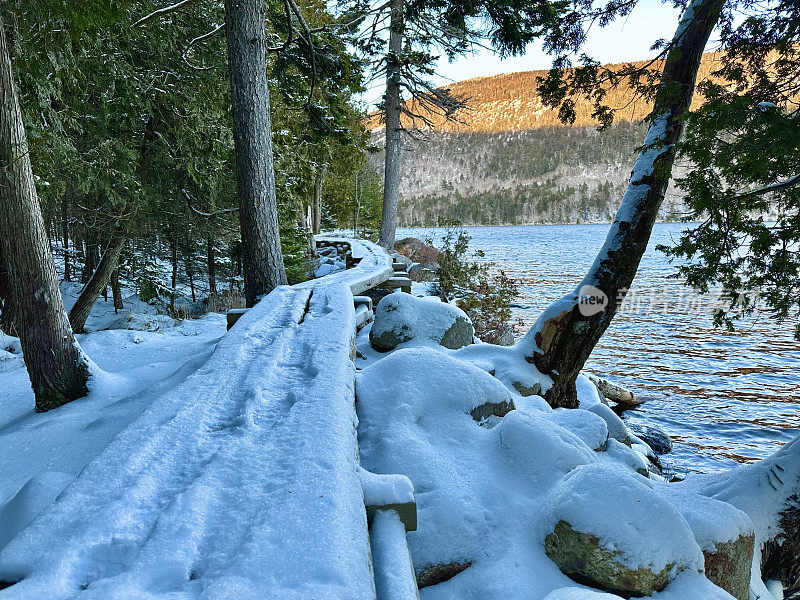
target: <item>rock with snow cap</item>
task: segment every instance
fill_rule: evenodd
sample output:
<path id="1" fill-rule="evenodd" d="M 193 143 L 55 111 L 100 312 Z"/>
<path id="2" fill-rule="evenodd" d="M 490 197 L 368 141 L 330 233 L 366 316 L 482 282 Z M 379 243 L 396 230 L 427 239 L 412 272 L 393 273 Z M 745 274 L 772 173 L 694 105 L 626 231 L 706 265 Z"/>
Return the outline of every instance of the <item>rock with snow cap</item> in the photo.
<path id="1" fill-rule="evenodd" d="M 616 413 L 607 406 L 603 404 L 595 404 L 587 408 L 587 409 L 605 420 L 608 427 L 609 437 L 617 440 L 628 446 L 631 446 L 631 441 L 630 434 L 625 424 Z"/>
<path id="2" fill-rule="evenodd" d="M 563 573 L 580 582 L 624 596 L 647 596 L 662 590 L 681 572 L 700 573 L 703 568 L 703 555 L 685 519 L 674 507 L 656 492 L 647 480 L 600 463 L 577 467 L 554 488 L 542 514 L 543 540 L 547 556 L 556 563 Z"/>
<path id="3" fill-rule="evenodd" d="M 425 345 L 437 344 L 453 350 L 473 343 L 474 327 L 466 314 L 458 308 L 450 304 L 419 298 L 400 292 L 396 292 L 383 297 L 375 310 L 375 319 L 369 335 L 371 344 L 376 350 L 385 352 L 392 350 L 401 344 L 414 340 Z"/>

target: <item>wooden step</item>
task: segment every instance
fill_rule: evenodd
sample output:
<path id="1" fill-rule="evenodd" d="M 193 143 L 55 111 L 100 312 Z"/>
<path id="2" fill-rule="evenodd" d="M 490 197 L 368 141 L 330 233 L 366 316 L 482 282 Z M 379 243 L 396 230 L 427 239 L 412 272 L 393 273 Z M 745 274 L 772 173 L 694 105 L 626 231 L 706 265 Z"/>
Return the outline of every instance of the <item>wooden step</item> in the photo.
<path id="1" fill-rule="evenodd" d="M 384 289 L 399 289 L 404 292 L 411 293 L 411 286 L 412 282 L 408 277 L 402 276 L 395 276 L 390 278 L 381 284 L 380 287 Z"/>

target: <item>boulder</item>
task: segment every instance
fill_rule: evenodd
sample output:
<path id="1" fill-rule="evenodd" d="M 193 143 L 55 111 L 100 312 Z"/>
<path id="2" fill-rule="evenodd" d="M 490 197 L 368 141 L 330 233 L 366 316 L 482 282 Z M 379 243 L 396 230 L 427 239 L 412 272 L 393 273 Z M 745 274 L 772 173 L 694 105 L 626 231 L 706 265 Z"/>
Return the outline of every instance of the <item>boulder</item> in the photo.
<path id="1" fill-rule="evenodd" d="M 441 252 L 436 248 L 417 238 L 407 237 L 395 242 L 394 248 L 396 252 L 409 258 L 414 262 L 425 264 L 437 264 L 439 256 Z"/>
<path id="2" fill-rule="evenodd" d="M 408 268 L 408 275 L 411 280 L 417 282 L 428 282 L 433 281 L 436 279 L 438 268 L 438 264 L 427 264 L 415 263 Z"/>
<path id="3" fill-rule="evenodd" d="M 541 384 L 538 382 L 533 383 L 531 386 L 527 386 L 522 383 L 518 381 L 514 381 L 512 385 L 517 392 L 523 397 L 527 397 L 541 394 Z"/>
<path id="4" fill-rule="evenodd" d="M 581 409 L 573 409 L 559 408 L 545 414 L 545 418 L 556 423 L 575 434 L 591 449 L 597 451 L 606 449 L 608 441 L 608 428 L 605 421 L 597 415 L 587 410 Z"/>
<path id="5" fill-rule="evenodd" d="M 673 444 L 670 435 L 665 431 L 653 425 L 628 421 L 627 426 L 633 433 L 653 450 L 658 455 L 668 454 L 672 450 Z"/>
<path id="6" fill-rule="evenodd" d="M 396 253 L 392 253 L 392 257 L 395 262 L 403 264 L 407 267 L 410 267 L 414 262 L 407 256 L 402 254 Z"/>
<path id="7" fill-rule="evenodd" d="M 615 460 L 641 475 L 648 478 L 650 470 L 648 466 L 649 461 L 641 454 L 630 447 L 612 438 L 608 440 L 605 450 L 607 454 Z"/>
<path id="8" fill-rule="evenodd" d="M 705 574 L 709 580 L 728 592 L 738 600 L 749 600 L 751 567 L 754 550 L 754 534 L 743 535 L 731 542 L 721 542 L 715 545 L 713 551 L 703 551 L 705 562 Z"/>
<path id="9" fill-rule="evenodd" d="M 417 585 L 418 589 L 428 587 L 442 583 L 451 579 L 468 568 L 472 565 L 472 561 L 464 561 L 462 562 L 454 562 L 431 565 L 422 568 L 416 575 Z"/>
<path id="10" fill-rule="evenodd" d="M 607 549 L 601 546 L 599 538 L 593 535 L 574 530 L 570 524 L 562 520 L 557 523 L 553 532 L 545 538 L 545 551 L 548 557 L 555 562 L 566 575 L 582 580 L 595 587 L 612 590 L 626 596 L 645 596 L 664 589 L 669 582 L 672 565 L 668 565 L 656 572 L 646 568 L 631 569 L 618 559 L 618 552 Z"/>
<path id="11" fill-rule="evenodd" d="M 504 346 L 513 346 L 516 342 L 513 330 L 507 329 L 502 333 L 497 341 L 497 345 Z"/>
<path id="12" fill-rule="evenodd" d="M 685 519 L 672 505 L 655 491 L 651 482 L 607 464 L 596 463 L 576 468 L 555 487 L 542 512 L 543 539 L 547 556 L 556 563 L 561 571 L 576 581 L 626 597 L 647 596 L 662 590 L 681 572 L 700 573 L 703 568 L 703 555 Z"/>
<path id="13" fill-rule="evenodd" d="M 614 413 L 609 407 L 603 404 L 594 404 L 586 409 L 596 414 L 605 420 L 608 427 L 609 437 L 614 439 L 628 446 L 631 446 L 631 438 L 626 426 L 619 416 Z"/>
<path id="14" fill-rule="evenodd" d="M 578 587 L 567 587 L 558 589 L 550 592 L 543 600 L 621 600 L 620 596 Z"/>
<path id="15" fill-rule="evenodd" d="M 374 322 L 370 331 L 370 342 L 376 350 L 383 352 L 392 350 L 400 344 L 414 340 L 426 343 L 435 343 L 450 349 L 456 349 L 471 344 L 474 336 L 474 327 L 465 313 L 455 306 L 441 302 L 418 298 L 402 292 L 396 292 L 383 297 L 376 308 Z"/>
<path id="16" fill-rule="evenodd" d="M 659 488 L 661 493 L 684 517 L 689 525 L 698 544 L 703 552 L 706 577 L 738 600 L 750 600 L 750 582 L 755 540 L 753 523 L 746 513 L 725 502 L 688 491 L 679 486 L 665 485 Z"/>

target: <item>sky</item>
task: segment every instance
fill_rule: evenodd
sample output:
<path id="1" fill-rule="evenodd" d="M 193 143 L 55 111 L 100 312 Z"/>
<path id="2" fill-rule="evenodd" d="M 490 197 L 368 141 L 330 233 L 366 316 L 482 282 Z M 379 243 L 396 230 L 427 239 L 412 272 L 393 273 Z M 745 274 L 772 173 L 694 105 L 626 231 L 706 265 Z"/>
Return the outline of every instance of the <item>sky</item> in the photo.
<path id="1" fill-rule="evenodd" d="M 603 29 L 598 27 L 589 32 L 585 52 L 603 63 L 614 63 L 645 59 L 655 54 L 649 49 L 655 40 L 672 37 L 677 25 L 680 12 L 669 3 L 664 4 L 658 0 L 641 0 L 635 9 L 626 19 L 615 22 Z M 534 42 L 523 56 L 511 57 L 504 60 L 489 50 L 480 48 L 477 52 L 450 62 L 445 58 L 440 59 L 435 83 L 442 85 L 475 77 L 514 72 L 543 69 L 551 67 L 552 58 L 543 52 L 540 44 Z M 380 99 L 385 82 L 376 80 L 362 97 L 371 108 Z"/>

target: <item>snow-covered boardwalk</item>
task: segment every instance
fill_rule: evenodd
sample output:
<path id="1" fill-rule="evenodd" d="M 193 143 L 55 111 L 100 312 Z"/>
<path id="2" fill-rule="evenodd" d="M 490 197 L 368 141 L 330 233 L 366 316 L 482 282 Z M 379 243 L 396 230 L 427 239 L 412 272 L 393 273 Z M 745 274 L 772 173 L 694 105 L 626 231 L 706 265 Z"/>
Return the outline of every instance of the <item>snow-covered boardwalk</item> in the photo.
<path id="1" fill-rule="evenodd" d="M 373 245 L 361 244 L 353 250 L 365 256 L 355 268 L 298 286 L 278 288 L 247 313 L 220 342 L 208 362 L 184 382 L 158 399 L 108 446 L 40 517 L 0 553 L 0 581 L 20 582 L 0 592 L 1 598 L 60 599 L 76 598 L 187 599 L 374 599 L 367 523 L 359 472 L 355 424 L 353 342 L 356 327 L 352 295 L 392 276 L 392 259 Z"/>

